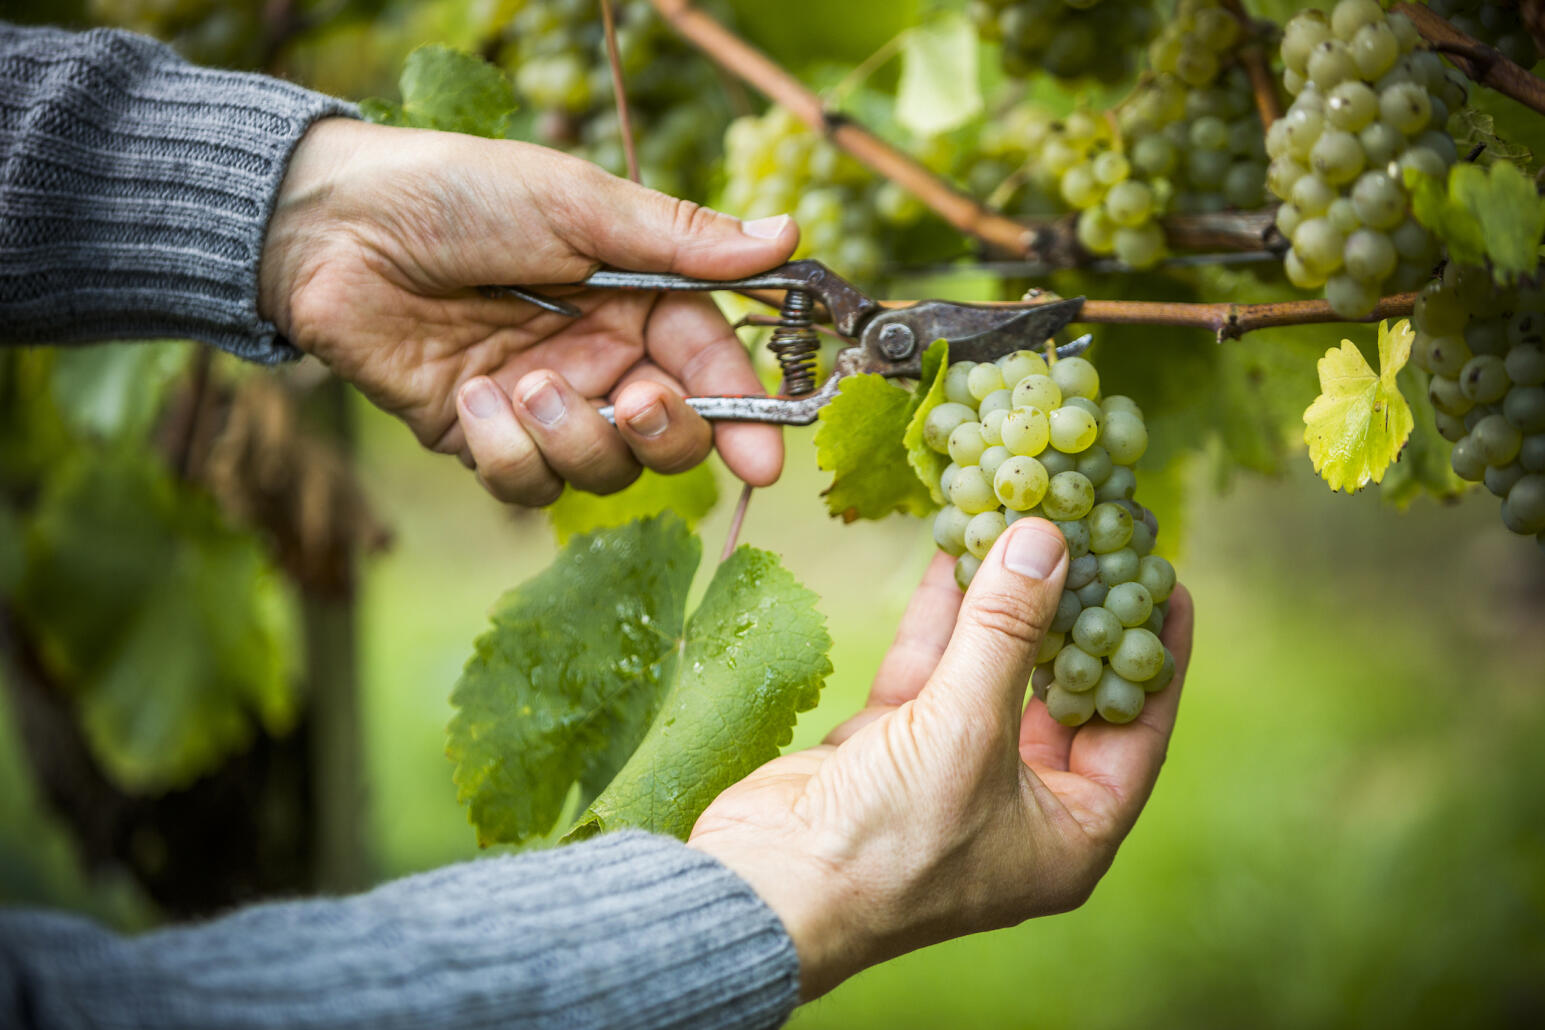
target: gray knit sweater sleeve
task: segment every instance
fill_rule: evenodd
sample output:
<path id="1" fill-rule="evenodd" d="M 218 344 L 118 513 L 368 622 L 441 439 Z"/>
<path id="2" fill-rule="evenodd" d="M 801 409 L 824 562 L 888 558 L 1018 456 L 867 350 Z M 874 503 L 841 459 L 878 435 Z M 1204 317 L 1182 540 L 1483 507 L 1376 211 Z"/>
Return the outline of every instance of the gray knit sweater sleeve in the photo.
<path id="1" fill-rule="evenodd" d="M 21 911 L 0 914 L 0 1026 L 25 1030 L 86 1027 L 247 1030 L 358 1028 L 362 1030 L 478 1030 L 482 1028 L 753 1028 L 778 1026 L 798 1001 L 798 970 L 793 947 L 777 918 L 743 881 L 712 859 L 665 837 L 629 831 L 550 851 L 469 862 L 397 881 L 355 898 L 260 905 L 209 923 L 124 939 L 77 917 Z"/>
<path id="2" fill-rule="evenodd" d="M 50 29 L 19 28 L 0 22 L 0 342 L 36 343 L 163 337 L 200 339 L 252 360 L 270 363 L 298 356 L 257 311 L 257 274 L 265 230 L 290 153 L 311 122 L 322 116 L 354 114 L 352 106 L 272 78 L 190 66 L 165 46 L 144 37 L 106 29 L 77 34 Z"/>

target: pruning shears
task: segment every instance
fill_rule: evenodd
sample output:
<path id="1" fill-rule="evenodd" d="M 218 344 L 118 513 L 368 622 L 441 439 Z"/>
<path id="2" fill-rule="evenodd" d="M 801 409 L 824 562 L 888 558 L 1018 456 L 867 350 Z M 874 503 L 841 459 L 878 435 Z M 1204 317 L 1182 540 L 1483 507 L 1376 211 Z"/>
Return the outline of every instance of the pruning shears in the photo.
<path id="1" fill-rule="evenodd" d="M 784 290 L 784 301 L 769 346 L 777 355 L 784 374 L 784 396 L 704 396 L 685 399 L 704 419 L 798 425 L 815 423 L 820 409 L 837 396 L 841 380 L 855 374 L 875 373 L 890 378 L 920 378 L 922 353 L 936 339 L 948 340 L 950 360 L 990 361 L 1019 349 L 1036 349 L 1080 314 L 1084 298 L 991 305 L 929 300 L 891 307 L 869 297 L 817 260 L 794 261 L 762 274 L 735 280 L 704 280 L 677 275 L 600 270 L 576 286 L 646 291 Z M 819 342 L 814 325 L 816 300 L 824 305 L 836 334 L 853 342 L 838 353 L 831 376 L 817 389 L 813 371 Z M 495 287 L 498 292 L 523 299 L 556 313 L 577 316 L 580 312 L 568 304 L 518 287 Z M 1081 354 L 1090 344 L 1087 335 L 1056 348 L 1059 358 Z M 612 420 L 612 409 L 603 407 L 600 414 Z"/>

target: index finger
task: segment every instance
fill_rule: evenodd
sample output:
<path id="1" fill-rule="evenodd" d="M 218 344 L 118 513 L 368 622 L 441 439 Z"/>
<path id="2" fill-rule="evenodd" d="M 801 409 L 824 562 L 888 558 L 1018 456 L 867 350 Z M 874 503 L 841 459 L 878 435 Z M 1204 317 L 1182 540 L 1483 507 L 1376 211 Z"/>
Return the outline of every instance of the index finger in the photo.
<path id="1" fill-rule="evenodd" d="M 645 348 L 656 364 L 680 381 L 690 395 L 743 394 L 765 395 L 745 347 L 711 300 L 699 294 L 665 293 L 656 302 L 645 328 Z M 719 422 L 714 425 L 715 445 L 729 469 L 753 487 L 771 485 L 782 471 L 783 447 L 780 427 L 760 424 Z"/>

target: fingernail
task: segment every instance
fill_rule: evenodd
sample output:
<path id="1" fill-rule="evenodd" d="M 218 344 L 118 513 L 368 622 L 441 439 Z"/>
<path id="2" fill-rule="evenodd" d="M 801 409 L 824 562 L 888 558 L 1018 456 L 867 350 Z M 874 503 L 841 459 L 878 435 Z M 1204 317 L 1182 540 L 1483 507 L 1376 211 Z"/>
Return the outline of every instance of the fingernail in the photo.
<path id="1" fill-rule="evenodd" d="M 486 379 L 477 379 L 470 382 L 464 389 L 462 395 L 463 404 L 471 415 L 480 419 L 492 417 L 499 411 L 500 405 L 495 386 Z"/>
<path id="2" fill-rule="evenodd" d="M 663 404 L 656 401 L 639 413 L 627 419 L 627 423 L 630 428 L 641 436 L 649 438 L 656 437 L 665 431 L 669 420 L 668 415 Z"/>
<path id="3" fill-rule="evenodd" d="M 1046 578 L 1055 570 L 1064 553 L 1064 544 L 1060 536 L 1029 527 L 1011 533 L 1002 561 L 1007 569 L 1032 579 L 1041 580 Z"/>
<path id="4" fill-rule="evenodd" d="M 565 405 L 562 397 L 550 381 L 545 381 L 522 397 L 522 403 L 529 413 L 545 426 L 551 426 L 564 416 Z"/>
<path id="5" fill-rule="evenodd" d="M 785 214 L 770 216 L 743 223 L 741 228 L 744 234 L 758 239 L 775 239 L 780 235 L 790 220 L 790 216 Z"/>

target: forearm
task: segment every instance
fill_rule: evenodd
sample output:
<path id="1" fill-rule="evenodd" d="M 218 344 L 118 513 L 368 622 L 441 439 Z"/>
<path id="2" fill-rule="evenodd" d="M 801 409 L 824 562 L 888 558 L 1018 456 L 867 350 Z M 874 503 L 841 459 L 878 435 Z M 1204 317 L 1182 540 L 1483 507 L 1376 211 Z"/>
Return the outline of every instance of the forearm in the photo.
<path id="1" fill-rule="evenodd" d="M 263 76 L 193 67 L 155 41 L 121 32 L 99 31 L 75 34 L 49 29 L 25 29 L 0 23 L 0 342 L 33 343 L 168 337 L 200 339 L 252 360 L 274 363 L 297 355 L 258 310 L 259 263 L 270 214 L 291 153 L 311 123 L 321 117 L 354 113 L 348 104 Z"/>
<path id="2" fill-rule="evenodd" d="M 262 905 L 204 924 L 121 939 L 77 918 L 26 912 L 0 914 L 0 1025 L 30 1028 L 93 1026 L 258 1030 L 283 1027 L 331 1028 L 626 1027 L 773 1027 L 785 1020 L 798 998 L 797 960 L 778 919 L 739 878 L 718 863 L 667 838 L 634 833 L 608 836 L 562 849 L 468 863 L 408 878 L 354 898 Z"/>

